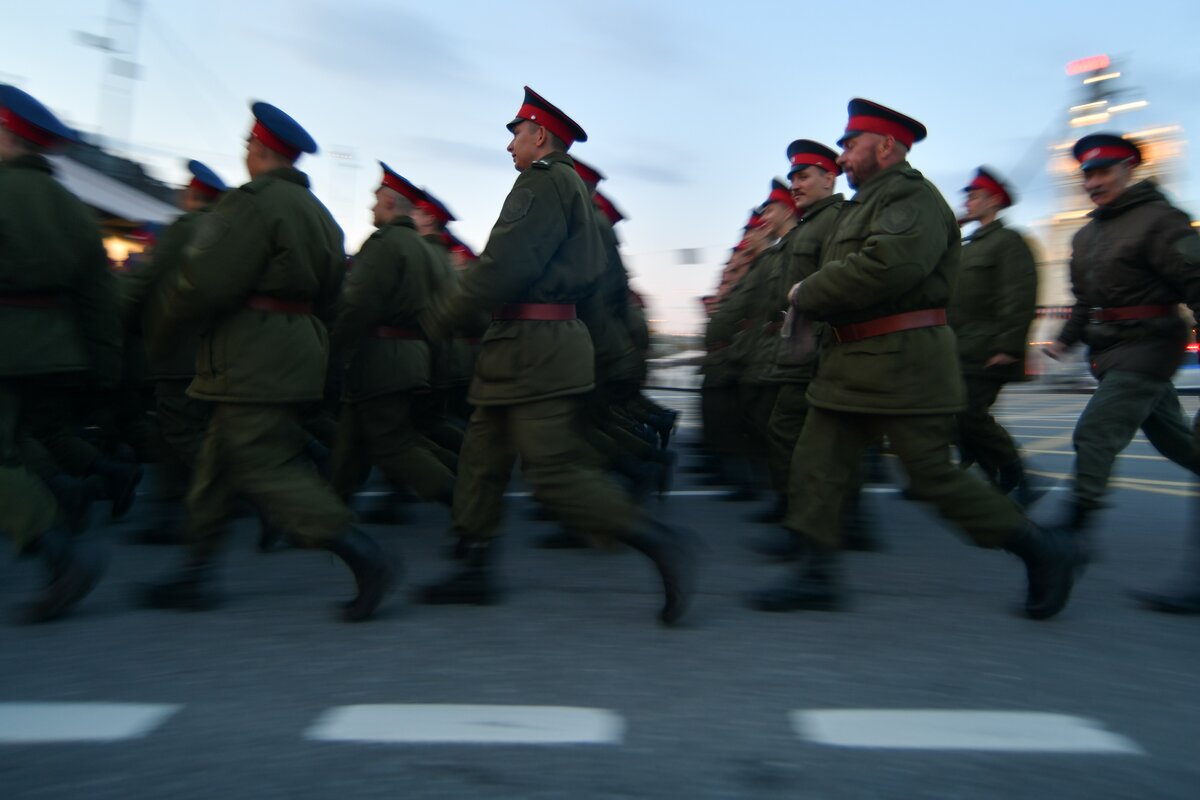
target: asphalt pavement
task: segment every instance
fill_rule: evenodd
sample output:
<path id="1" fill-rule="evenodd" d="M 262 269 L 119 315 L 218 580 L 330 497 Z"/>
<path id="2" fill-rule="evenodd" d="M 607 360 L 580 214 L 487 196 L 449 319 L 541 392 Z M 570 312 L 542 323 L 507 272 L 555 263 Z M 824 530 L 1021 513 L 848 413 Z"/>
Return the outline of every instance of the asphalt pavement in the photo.
<path id="1" fill-rule="evenodd" d="M 923 506 L 902 499 L 895 483 L 868 486 L 867 507 L 887 550 L 846 558 L 853 605 L 845 612 L 766 614 L 745 609 L 739 596 L 778 578 L 786 567 L 764 563 L 743 545 L 765 529 L 744 519 L 768 503 L 727 503 L 689 474 L 679 474 L 674 495 L 647 507 L 672 523 L 692 528 L 706 543 L 700 592 L 684 625 L 671 631 L 657 625 L 658 585 L 650 566 L 633 552 L 545 551 L 530 546 L 552 523 L 530 521 L 531 500 L 514 483 L 500 559 L 506 600 L 491 607 L 424 607 L 410 602 L 412 589 L 448 571 L 445 510 L 409 504 L 402 526 L 366 526 L 406 563 L 403 584 L 377 621 L 352 626 L 334 621 L 330 605 L 353 591 L 346 569 L 324 552 L 256 552 L 256 522 L 237 522 L 223 562 L 224 607 L 200 614 L 140 610 L 130 601 L 137 584 L 160 577 L 181 557 L 173 548 L 127 544 L 127 534 L 147 513 L 143 497 L 130 520 L 88 534 L 110 550 L 110 573 L 75 615 L 39 628 L 0 623 L 0 799 L 37 798 L 1061 798 L 1200 798 L 1200 619 L 1149 613 L 1126 598 L 1126 588 L 1156 584 L 1178 567 L 1188 526 L 1197 524 L 1194 484 L 1139 437 L 1119 461 L 1111 507 L 1098 520 L 1103 559 L 1089 569 L 1063 615 L 1038 623 L 1012 613 L 1024 590 L 1023 568 L 1013 556 L 971 548 Z M 1018 387 L 1004 394 L 999 416 L 1025 447 L 1033 470 L 1065 487 L 1071 464 L 1070 430 L 1088 396 Z M 0 562 L 0 607 L 16 605 L 40 579 L 33 562 Z M 660 399 L 685 411 L 680 434 L 682 464 L 690 461 L 697 398 L 689 393 L 661 393 Z M 1040 502 L 1034 517 L 1052 521 L 1066 500 L 1060 490 Z"/>

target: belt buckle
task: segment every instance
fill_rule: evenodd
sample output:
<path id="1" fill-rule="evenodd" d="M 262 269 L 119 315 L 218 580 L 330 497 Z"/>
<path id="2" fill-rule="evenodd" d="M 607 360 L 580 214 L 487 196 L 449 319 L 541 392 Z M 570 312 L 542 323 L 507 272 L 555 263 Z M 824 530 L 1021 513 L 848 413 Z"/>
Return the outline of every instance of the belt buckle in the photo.
<path id="1" fill-rule="evenodd" d="M 1104 310 L 1103 307 L 1091 307 L 1088 312 L 1089 316 L 1089 324 L 1096 325 L 1101 324 L 1104 320 L 1099 319 L 1097 315 Z"/>

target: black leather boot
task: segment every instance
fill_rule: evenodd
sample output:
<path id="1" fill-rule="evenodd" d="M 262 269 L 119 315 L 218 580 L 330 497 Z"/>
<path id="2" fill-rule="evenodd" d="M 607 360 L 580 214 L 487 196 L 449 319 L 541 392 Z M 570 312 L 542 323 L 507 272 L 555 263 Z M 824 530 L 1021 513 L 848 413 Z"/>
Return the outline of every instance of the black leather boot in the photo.
<path id="1" fill-rule="evenodd" d="M 1078 560 L 1074 544 L 1069 537 L 1060 531 L 1040 529 L 1027 521 L 1024 526 L 1004 548 L 1018 556 L 1025 564 L 1027 575 L 1027 593 L 1023 612 L 1032 619 L 1045 619 L 1055 616 L 1066 606 L 1074 582 Z"/>
<path id="2" fill-rule="evenodd" d="M 1073 501 L 1068 507 L 1063 519 L 1057 527 L 1069 538 L 1073 541 L 1076 560 L 1077 577 L 1082 574 L 1091 562 L 1099 560 L 1099 550 L 1093 535 L 1094 509 L 1086 508 Z"/>
<path id="3" fill-rule="evenodd" d="M 461 604 L 490 605 L 499 601 L 500 593 L 495 585 L 493 566 L 494 555 L 489 542 L 485 540 L 476 540 L 467 545 L 460 569 L 440 582 L 426 586 L 417 595 L 416 601 L 427 604 Z"/>
<path id="4" fill-rule="evenodd" d="M 581 536 L 577 536 L 563 526 L 551 533 L 546 534 L 536 539 L 534 543 L 536 548 L 543 549 L 585 549 L 589 546 L 587 541 Z"/>
<path id="5" fill-rule="evenodd" d="M 215 562 L 210 555 L 192 554 L 186 560 L 173 578 L 164 582 L 143 587 L 140 594 L 140 604 L 143 608 L 194 611 L 209 611 L 220 605 L 220 598 L 213 587 L 216 570 Z"/>
<path id="6" fill-rule="evenodd" d="M 50 478 L 46 483 L 62 512 L 67 529 L 71 533 L 79 533 L 87 527 L 89 512 L 93 502 L 105 496 L 105 487 L 103 481 L 97 476 L 78 478 L 61 473 Z"/>
<path id="7" fill-rule="evenodd" d="M 20 620 L 29 624 L 43 623 L 58 618 L 89 593 L 98 582 L 104 570 L 103 560 L 76 544 L 65 531 L 55 528 L 47 532 L 30 548 L 39 555 L 46 566 L 48 574 L 47 585 L 35 599 L 20 608 Z"/>
<path id="8" fill-rule="evenodd" d="M 92 472 L 101 478 L 104 484 L 106 497 L 112 501 L 111 515 L 115 519 L 122 518 L 133 504 L 137 486 L 143 475 L 141 464 L 112 460 L 105 456 L 98 456 L 92 466 Z"/>
<path id="9" fill-rule="evenodd" d="M 275 550 L 285 543 L 286 533 L 283 528 L 271 522 L 261 511 L 256 509 L 260 525 L 257 546 L 259 552 L 267 553 Z"/>
<path id="10" fill-rule="evenodd" d="M 671 528 L 661 523 L 653 522 L 628 535 L 621 537 L 621 541 L 647 557 L 654 563 L 663 584 L 664 603 L 659 615 L 660 623 L 672 627 L 681 619 L 688 607 L 695 590 L 696 574 L 696 547 L 693 536 L 687 532 Z"/>
<path id="11" fill-rule="evenodd" d="M 1000 491 L 1011 498 L 1015 503 L 1023 509 L 1028 509 L 1048 492 L 1051 484 L 1032 478 L 1024 471 L 1022 462 L 1018 460 L 1012 463 L 999 468 L 996 482 Z"/>
<path id="12" fill-rule="evenodd" d="M 351 528 L 340 537 L 326 544 L 326 548 L 340 558 L 352 571 L 358 592 L 353 599 L 340 605 L 341 619 L 350 622 L 365 621 L 372 616 L 394 583 L 396 571 L 389 558 L 372 538 L 358 528 Z"/>
<path id="13" fill-rule="evenodd" d="M 807 542 L 807 556 L 799 566 L 786 580 L 774 586 L 748 594 L 745 598 L 746 604 L 753 609 L 772 612 L 800 610 L 833 611 L 843 610 L 846 600 L 841 584 L 837 550 Z"/>

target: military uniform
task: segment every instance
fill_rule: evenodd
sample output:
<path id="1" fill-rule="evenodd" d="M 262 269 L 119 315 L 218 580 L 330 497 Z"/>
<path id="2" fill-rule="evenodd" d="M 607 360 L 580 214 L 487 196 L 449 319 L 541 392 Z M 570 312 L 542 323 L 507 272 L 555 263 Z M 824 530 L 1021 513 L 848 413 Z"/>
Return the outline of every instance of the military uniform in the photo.
<path id="1" fill-rule="evenodd" d="M 1195 314 L 1200 311 L 1200 240 L 1185 214 L 1172 206 L 1151 180 L 1129 186 L 1111 205 L 1098 206 L 1073 241 L 1070 271 L 1076 303 L 1057 340 L 1067 347 L 1081 340 L 1088 345 L 1090 362 L 1099 384 L 1076 424 L 1072 529 L 1083 530 L 1085 518 L 1102 503 L 1115 458 L 1141 429 L 1158 451 L 1182 466 L 1200 475 L 1200 460 L 1171 378 L 1184 356 L 1190 326 L 1178 315 L 1177 304 L 1186 303 Z M 1074 151 L 1084 170 L 1126 158 L 1141 159 L 1135 147 L 1120 137 L 1096 134 L 1078 141 Z"/>
<path id="2" fill-rule="evenodd" d="M 498 534 L 505 492 L 518 456 L 535 498 L 568 528 L 608 540 L 621 539 L 653 559 L 662 575 L 668 598 L 660 617 L 672 623 L 682 614 L 689 593 L 679 560 L 666 542 L 635 533 L 639 515 L 629 497 L 587 461 L 579 427 L 583 396 L 594 388 L 594 350 L 585 324 L 577 316 L 576 304 L 588 295 L 606 265 L 589 195 L 567 153 L 543 148 L 544 155 L 521 170 L 479 261 L 450 292 L 437 298 L 422 319 L 422 328 L 438 338 L 483 311 L 491 311 L 493 321 L 484 334 L 469 397 L 475 408 L 466 432 L 454 498 L 453 533 L 468 542 L 467 569 L 443 583 L 429 587 L 423 597 L 427 602 L 489 602 L 495 597 L 489 579 L 487 541 Z M 526 145 L 545 130 L 569 146 L 587 135 L 564 114 L 527 87 L 525 102 L 508 128 Z"/>
<path id="3" fill-rule="evenodd" d="M 770 610 L 837 607 L 842 597 L 837 585 L 835 549 L 839 543 L 839 512 L 859 468 L 862 452 L 871 442 L 886 436 L 909 476 L 913 496 L 930 503 L 981 547 L 1006 547 L 1024 558 L 1031 577 L 1027 613 L 1038 618 L 1055 614 L 1066 602 L 1072 559 L 1059 542 L 1024 531 L 1023 517 L 1007 498 L 951 463 L 949 453 L 955 415 L 964 405 L 954 334 L 946 324 L 945 309 L 959 269 L 960 236 L 956 219 L 935 187 L 905 161 L 898 161 L 865 178 L 854 197 L 844 204 L 817 270 L 794 289 L 796 311 L 830 324 L 833 342 L 821 355 L 820 367 L 807 392 L 811 407 L 797 445 L 787 526 L 808 539 L 812 552 L 791 587 L 754 598 L 758 607 Z M 887 135 L 906 148 L 925 135 L 920 123 L 869 101 L 855 100 L 850 103 L 850 121 L 842 143 L 867 131 L 877 136 L 862 147 Z"/>
<path id="4" fill-rule="evenodd" d="M 1029 327 L 1035 318 L 1037 298 L 1037 271 L 1031 250 L 1020 233 L 1008 228 L 997 218 L 978 229 L 963 242 L 961 273 L 947 310 L 949 324 L 955 332 L 967 397 L 967 409 L 958 415 L 959 444 L 965 460 L 977 462 L 985 472 L 993 477 L 1007 494 L 1023 480 L 1020 455 L 1013 439 L 989 412 L 1005 382 L 1025 380 L 1025 354 Z M 1001 192 L 1005 206 L 1011 204 L 1011 194 L 989 173 L 981 168 L 979 177 L 968 187 Z M 988 366 L 988 359 L 1001 354 L 1015 359 L 1009 364 Z"/>
<path id="5" fill-rule="evenodd" d="M 68 408 L 66 391 L 116 372 L 119 355 L 119 326 L 111 278 L 93 213 L 54 179 L 52 167 L 41 151 L 75 135 L 35 98 L 14 87 L 0 84 L 0 134 L 7 137 L 0 158 L 0 225 L 4 240 L 0 252 L 0 347 L 0 531 L 13 539 L 19 551 L 38 551 L 48 568 L 49 580 L 41 595 L 25 611 L 26 621 L 41 622 L 58 616 L 87 593 L 100 577 L 100 566 L 78 553 L 68 534 L 56 526 L 59 509 L 46 484 L 55 482 L 59 469 L 37 436 L 48 433 L 65 443 L 72 439 L 65 429 L 69 419 L 49 417 L 44 406 L 50 401 L 58 409 Z M 34 419 L 53 422 L 39 430 Z"/>
<path id="6" fill-rule="evenodd" d="M 342 232 L 330 214 L 311 193 L 307 176 L 291 165 L 263 169 L 246 184 L 228 193 L 205 219 L 188 250 L 182 273 L 162 299 L 154 341 L 165 350 L 192 322 L 209 321 L 196 355 L 196 374 L 187 395 L 212 404 L 212 413 L 188 497 L 187 537 L 192 543 L 192 557 L 177 580 L 150 588 L 145 599 L 150 606 L 204 608 L 213 601 L 206 592 L 215 553 L 239 497 L 251 501 L 267 521 L 292 534 L 300 545 L 328 547 L 352 568 L 360 594 L 342 610 L 348 620 L 364 619 L 373 612 L 391 581 L 390 570 L 374 542 L 351 526 L 352 514 L 317 473 L 305 450 L 310 437 L 303 425 L 307 407 L 323 398 L 330 347 L 323 319 L 330 319 L 345 268 Z M 315 152 L 316 144 L 296 122 L 274 106 L 256 102 L 250 156 L 262 164 L 293 163 L 302 152 Z M 283 157 L 265 161 L 267 150 Z"/>
<path id="7" fill-rule="evenodd" d="M 435 269 L 431 252 L 407 215 L 398 215 L 375 231 L 362 247 L 345 282 L 331 336 L 336 367 L 344 369 L 341 415 L 334 454 L 333 485 L 340 496 L 348 500 L 372 462 L 398 487 L 411 487 L 420 498 L 449 503 L 455 476 L 435 451 L 442 450 L 415 430 L 413 419 L 414 393 L 430 391 L 431 362 L 430 347 L 417 326 L 417 316 L 433 294 L 443 288 L 445 277 Z M 389 172 L 385 166 L 384 186 L 389 186 Z"/>

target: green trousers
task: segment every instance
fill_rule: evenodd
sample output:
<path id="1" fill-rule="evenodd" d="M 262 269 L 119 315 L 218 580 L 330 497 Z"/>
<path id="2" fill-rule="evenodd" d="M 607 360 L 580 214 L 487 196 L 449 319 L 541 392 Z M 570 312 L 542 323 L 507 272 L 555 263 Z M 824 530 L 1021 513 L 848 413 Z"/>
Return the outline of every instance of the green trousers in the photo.
<path id="1" fill-rule="evenodd" d="M 412 416 L 413 397 L 408 393 L 394 393 L 353 402 L 343 402 L 333 452 L 331 484 L 339 496 L 347 500 L 365 479 L 372 465 L 377 466 L 391 484 L 399 488 L 411 488 L 423 501 L 448 501 L 454 484 L 453 466 L 458 459 L 454 453 L 441 447 L 417 431 Z"/>
<path id="2" fill-rule="evenodd" d="M 964 376 L 967 398 L 967 409 L 957 415 L 959 445 L 964 457 L 973 458 L 987 474 L 995 474 L 999 469 L 1020 460 L 1019 450 L 1011 435 L 995 420 L 990 411 L 1004 385 L 1003 381 L 980 377 Z"/>
<path id="3" fill-rule="evenodd" d="M 216 551 L 226 531 L 227 522 L 236 509 L 237 498 L 249 500 L 268 521 L 295 536 L 303 545 L 314 546 L 341 536 L 354 519 L 350 511 L 318 474 L 304 448 L 311 435 L 302 427 L 303 407 L 294 405 L 263 405 L 214 403 L 202 451 L 197 462 L 187 500 L 189 513 L 186 538 L 200 552 Z"/>
<path id="4" fill-rule="evenodd" d="M 536 499 L 569 529 L 608 541 L 630 531 L 639 514 L 631 499 L 597 467 L 582 436 L 580 415 L 583 401 L 578 395 L 508 406 L 477 406 L 466 431 L 454 496 L 453 517 L 454 534 L 478 540 L 496 536 L 502 519 L 504 496 L 517 458 Z"/>
<path id="5" fill-rule="evenodd" d="M 1086 510 L 1100 507 L 1116 458 L 1131 442 L 1139 429 L 1162 455 L 1196 474 L 1200 474 L 1200 458 L 1195 449 L 1192 427 L 1183 412 L 1173 383 L 1133 372 L 1112 370 L 1104 374 L 1076 424 L 1073 437 L 1076 454 L 1073 490 L 1074 501 Z"/>
<path id="6" fill-rule="evenodd" d="M 933 504 L 939 513 L 966 533 L 978 546 L 1001 547 L 1022 527 L 1022 517 L 1014 504 L 984 481 L 957 468 L 949 456 L 955 425 L 952 415 L 874 415 L 840 412 L 814 407 L 809 412 L 793 456 L 788 515 L 784 525 L 826 547 L 836 548 L 840 540 L 840 514 L 846 495 L 858 477 L 864 448 L 886 436 L 908 475 L 912 492 L 918 499 Z"/>
<path id="7" fill-rule="evenodd" d="M 787 490 L 793 455 L 809 410 L 806 394 L 808 386 L 808 382 L 781 384 L 768 422 L 768 462 L 773 488 L 779 491 Z"/>
<path id="8" fill-rule="evenodd" d="M 21 394 L 13 384 L 0 381 L 0 533 L 13 539 L 18 551 L 35 541 L 56 522 L 58 511 L 56 501 L 41 480 L 24 467 L 21 456 L 23 449 L 18 443 L 22 435 L 18 427 L 21 417 Z"/>

